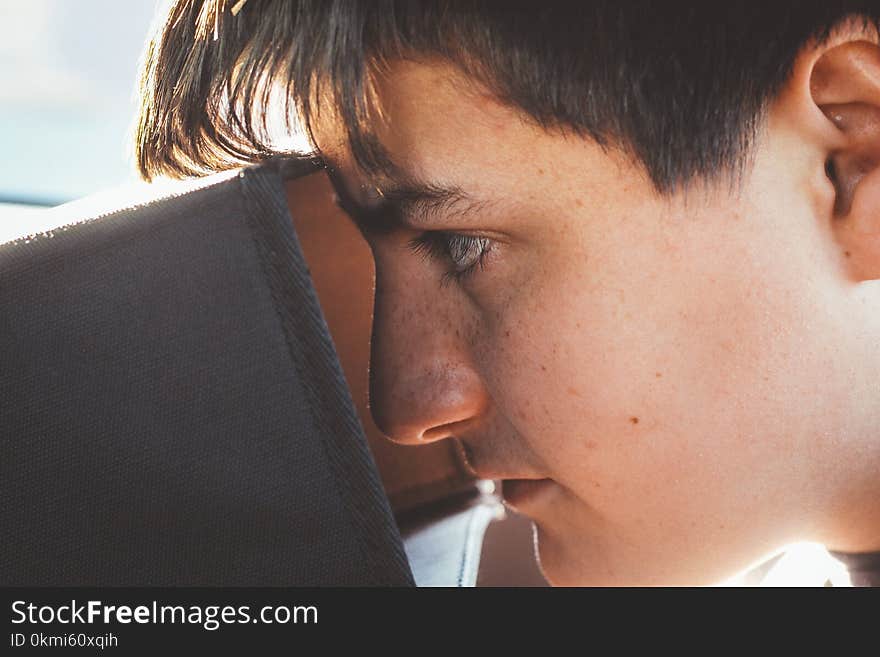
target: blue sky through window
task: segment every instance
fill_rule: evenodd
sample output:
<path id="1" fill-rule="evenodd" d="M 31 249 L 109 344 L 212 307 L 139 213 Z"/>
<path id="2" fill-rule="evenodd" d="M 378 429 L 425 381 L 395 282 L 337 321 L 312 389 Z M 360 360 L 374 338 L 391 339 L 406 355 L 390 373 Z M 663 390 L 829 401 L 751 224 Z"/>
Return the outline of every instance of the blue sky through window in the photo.
<path id="1" fill-rule="evenodd" d="M 134 92 L 139 58 L 157 5 L 157 0 L 0 0 L 0 200 L 55 203 L 75 199 L 134 179 L 128 135 L 135 110 Z"/>

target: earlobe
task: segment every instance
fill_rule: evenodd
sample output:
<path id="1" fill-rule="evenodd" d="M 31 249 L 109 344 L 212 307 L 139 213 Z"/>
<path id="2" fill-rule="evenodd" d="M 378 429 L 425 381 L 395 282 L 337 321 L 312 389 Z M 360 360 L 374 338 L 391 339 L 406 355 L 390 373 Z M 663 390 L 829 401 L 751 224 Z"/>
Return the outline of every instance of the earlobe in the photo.
<path id="1" fill-rule="evenodd" d="M 834 235 L 840 246 L 849 272 L 859 280 L 880 280 L 880 45 L 864 40 L 853 40 L 829 47 L 815 60 L 810 79 L 810 89 L 813 101 L 821 110 L 836 135 L 826 143 L 827 153 L 826 173 L 835 188 L 835 200 L 831 219 Z"/>

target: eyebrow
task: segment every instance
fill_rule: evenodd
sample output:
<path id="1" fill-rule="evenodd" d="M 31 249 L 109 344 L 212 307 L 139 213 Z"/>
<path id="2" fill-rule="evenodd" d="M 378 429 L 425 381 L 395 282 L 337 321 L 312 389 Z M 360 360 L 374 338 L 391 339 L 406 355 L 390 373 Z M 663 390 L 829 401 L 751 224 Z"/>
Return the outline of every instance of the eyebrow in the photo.
<path id="1" fill-rule="evenodd" d="M 388 179 L 388 184 L 376 186 L 379 204 L 374 208 L 369 208 L 355 201 L 347 191 L 338 173 L 328 168 L 328 172 L 337 194 L 337 203 L 366 232 L 386 232 L 397 227 L 425 224 L 433 217 L 441 215 L 463 216 L 472 214 L 486 208 L 488 201 L 476 199 L 456 185 L 445 185 L 397 176 Z"/>
<path id="2" fill-rule="evenodd" d="M 440 215 L 464 216 L 478 211 L 486 205 L 485 201 L 479 201 L 457 186 L 446 186 L 433 183 L 411 181 L 401 184 L 393 184 L 378 192 L 385 203 L 398 210 L 408 223 L 420 224 L 429 221 L 432 217 Z"/>

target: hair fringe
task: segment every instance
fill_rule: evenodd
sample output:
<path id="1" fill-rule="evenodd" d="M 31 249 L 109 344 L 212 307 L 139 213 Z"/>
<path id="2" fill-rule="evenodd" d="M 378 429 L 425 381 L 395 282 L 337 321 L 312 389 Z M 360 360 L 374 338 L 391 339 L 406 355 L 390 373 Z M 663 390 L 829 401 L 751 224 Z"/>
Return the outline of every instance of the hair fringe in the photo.
<path id="1" fill-rule="evenodd" d="M 879 0 L 809 0 L 769 3 L 759 11 L 748 3 L 730 0 L 721 8 L 708 9 L 692 2 L 662 4 L 622 0 L 597 1 L 576 11 L 519 1 L 440 0 L 417 4 L 402 0 L 248 0 L 234 16 L 232 0 L 175 0 L 147 43 L 139 78 L 140 104 L 134 131 L 136 167 L 146 181 L 158 176 L 191 177 L 261 161 L 276 155 L 309 155 L 280 147 L 268 121 L 280 113 L 286 133 L 302 132 L 314 144 L 314 122 L 328 110 L 343 123 L 355 161 L 366 170 L 387 169 L 391 163 L 369 126 L 381 113 L 374 86 L 374 75 L 396 57 L 436 56 L 457 66 L 538 125 L 591 138 L 604 147 L 621 147 L 642 164 L 660 192 L 685 186 L 699 174 L 711 178 L 724 171 L 738 176 L 746 164 L 768 103 L 789 74 L 797 53 L 811 38 L 825 34 L 843 19 L 861 16 L 875 26 L 880 18 Z"/>

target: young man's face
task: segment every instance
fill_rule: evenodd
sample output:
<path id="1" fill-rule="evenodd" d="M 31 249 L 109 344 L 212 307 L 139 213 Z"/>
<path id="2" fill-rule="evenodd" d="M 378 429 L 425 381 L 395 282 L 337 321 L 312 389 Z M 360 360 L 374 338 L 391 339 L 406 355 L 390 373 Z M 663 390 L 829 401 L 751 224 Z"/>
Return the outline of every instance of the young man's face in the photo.
<path id="1" fill-rule="evenodd" d="M 665 198 L 658 194 L 640 167 L 617 150 L 605 151 L 588 139 L 546 132 L 478 90 L 448 65 L 399 63 L 377 88 L 386 119 L 375 128 L 389 154 L 409 178 L 433 186 L 435 199 L 426 204 L 404 203 L 403 226 L 367 236 L 376 260 L 376 293 L 371 368 L 371 408 L 378 425 L 393 440 L 413 444 L 451 437 L 460 439 L 477 474 L 491 479 L 546 479 L 542 484 L 504 486 L 512 505 L 535 521 L 542 570 L 553 584 L 646 584 L 709 583 L 720 580 L 790 541 L 824 536 L 814 519 L 834 513 L 831 491 L 841 486 L 833 462 L 860 399 L 851 387 L 864 307 L 843 276 L 846 258 L 823 221 L 833 203 L 833 186 L 823 178 L 823 154 L 802 143 L 781 112 L 771 111 L 770 125 L 757 142 L 754 165 L 733 192 L 724 182 L 714 191 L 699 185 Z M 396 181 L 366 177 L 357 170 L 339 134 L 326 127 L 315 135 L 351 201 L 370 208 L 380 204 L 376 185 L 391 199 L 414 195 L 393 190 Z M 411 247 L 427 230 L 453 233 L 450 257 Z M 461 278 L 449 274 L 476 265 Z M 444 237 L 433 234 L 436 250 Z"/>

